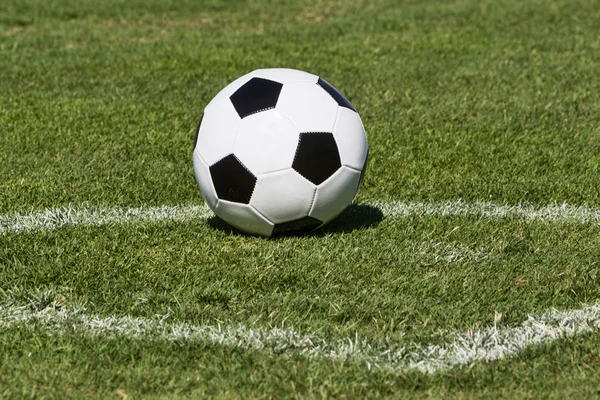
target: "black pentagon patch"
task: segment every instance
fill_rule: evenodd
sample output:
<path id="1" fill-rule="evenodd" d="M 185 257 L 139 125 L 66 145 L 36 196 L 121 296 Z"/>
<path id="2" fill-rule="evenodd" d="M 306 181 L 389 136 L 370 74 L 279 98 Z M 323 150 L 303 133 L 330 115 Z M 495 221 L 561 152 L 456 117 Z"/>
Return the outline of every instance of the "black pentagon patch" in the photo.
<path id="1" fill-rule="evenodd" d="M 212 179 L 218 198 L 234 202 L 248 204 L 252 195 L 257 179 L 232 153 L 213 165 L 209 168 Z"/>
<path id="2" fill-rule="evenodd" d="M 304 133 L 300 133 L 300 138 L 292 166 L 292 168 L 317 186 L 327 179 L 336 171 L 341 167 L 341 162 L 340 157 L 335 139 L 332 133 L 324 132 L 308 132 Z"/>
<path id="3" fill-rule="evenodd" d="M 321 225 L 322 221 L 312 217 L 307 216 L 296 220 L 278 224 L 275 225 L 272 234 L 273 235 L 291 233 L 304 233 L 309 232 L 315 229 Z"/>
<path id="4" fill-rule="evenodd" d="M 319 77 L 317 84 L 330 94 L 333 98 L 338 104 L 339 106 L 347 108 L 352 110 L 356 112 L 356 110 L 349 100 L 346 99 L 338 90 L 323 79 Z"/>
<path id="5" fill-rule="evenodd" d="M 241 119 L 252 114 L 270 109 L 275 108 L 283 85 L 277 82 L 261 78 L 252 78 L 231 95 L 230 99 Z"/>
<path id="6" fill-rule="evenodd" d="M 199 131 L 201 126 L 204 115 L 203 113 L 198 124 L 198 126 L 196 132 L 194 143 L 194 151 L 197 145 L 199 135 Z"/>

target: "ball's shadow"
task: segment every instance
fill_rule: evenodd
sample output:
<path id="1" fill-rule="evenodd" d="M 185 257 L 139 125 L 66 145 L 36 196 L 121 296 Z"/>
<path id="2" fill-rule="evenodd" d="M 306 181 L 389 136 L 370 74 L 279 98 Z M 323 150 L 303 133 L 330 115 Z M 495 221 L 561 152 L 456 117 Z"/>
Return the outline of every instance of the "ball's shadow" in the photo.
<path id="1" fill-rule="evenodd" d="M 345 209 L 341 214 L 332 221 L 320 229 L 309 231 L 298 231 L 282 233 L 274 235 L 270 238 L 275 239 L 285 237 L 321 237 L 329 234 L 344 233 L 349 233 L 355 231 L 377 226 L 383 219 L 384 215 L 380 208 L 372 205 L 364 204 L 352 204 Z M 212 228 L 230 234 L 241 235 L 245 235 L 234 228 L 218 217 L 214 216 L 209 218 L 207 222 Z"/>

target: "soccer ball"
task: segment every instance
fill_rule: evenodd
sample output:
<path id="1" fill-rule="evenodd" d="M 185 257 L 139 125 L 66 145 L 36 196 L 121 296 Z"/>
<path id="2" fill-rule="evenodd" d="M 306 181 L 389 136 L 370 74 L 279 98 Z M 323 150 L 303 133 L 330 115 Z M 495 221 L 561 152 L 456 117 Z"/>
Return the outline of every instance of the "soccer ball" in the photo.
<path id="1" fill-rule="evenodd" d="M 364 127 L 353 105 L 329 83 L 315 75 L 293 69 L 261 69 L 242 76 L 220 91 L 206 107 L 198 128 L 193 157 L 194 171 L 197 182 L 207 204 L 217 216 L 239 230 L 250 234 L 266 236 L 293 231 L 311 231 L 332 220 L 351 203 L 358 189 L 366 164 L 368 148 Z"/>

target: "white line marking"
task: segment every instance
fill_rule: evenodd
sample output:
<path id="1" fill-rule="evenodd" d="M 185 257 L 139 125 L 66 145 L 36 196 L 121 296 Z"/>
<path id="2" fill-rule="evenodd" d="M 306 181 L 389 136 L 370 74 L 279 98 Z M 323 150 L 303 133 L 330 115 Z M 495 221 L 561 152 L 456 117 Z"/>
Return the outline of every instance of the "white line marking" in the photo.
<path id="1" fill-rule="evenodd" d="M 16 214 L 0 216 L 0 235 L 5 234 L 51 230 L 69 226 L 96 226 L 110 224 L 118 224 L 130 222 L 151 222 L 168 220 L 173 221 L 187 221 L 202 218 L 207 218 L 212 213 L 206 206 L 169 206 L 138 208 L 123 208 L 119 207 L 105 208 L 95 208 L 87 206 L 82 207 L 62 207 L 29 214 Z"/>
<path id="2" fill-rule="evenodd" d="M 454 201 L 425 203 L 427 202 L 419 202 L 407 203 L 394 201 L 388 202 L 375 202 L 371 204 L 380 208 L 385 215 L 396 217 L 423 216 L 472 216 L 487 219 L 516 218 L 528 221 L 550 222 L 568 222 L 596 224 L 600 224 L 600 208 L 594 208 L 582 206 L 574 206 L 566 204 L 558 204 L 542 206 L 538 206 L 527 204 L 511 205 L 498 205 L 488 202 L 477 201 L 471 203 L 461 200 Z"/>
<path id="3" fill-rule="evenodd" d="M 70 333 L 74 331 L 83 334 L 137 338 L 141 339 L 173 341 L 197 341 L 268 352 L 301 354 L 309 358 L 324 358 L 361 363 L 369 368 L 382 368 L 399 372 L 418 371 L 431 374 L 439 371 L 483 361 L 490 362 L 514 355 L 530 346 L 554 341 L 558 339 L 600 329 L 600 303 L 577 310 L 560 311 L 552 310 L 538 316 L 531 316 L 517 328 L 491 328 L 463 333 L 448 334 L 448 343 L 440 345 L 409 345 L 404 347 L 394 348 L 355 337 L 330 341 L 311 335 L 302 335 L 291 329 L 267 329 L 227 326 L 196 325 L 167 322 L 167 316 L 155 320 L 129 317 L 102 317 L 86 314 L 84 309 L 49 306 L 39 311 L 32 311 L 31 307 L 0 305 L 0 326 L 9 327 L 28 326 L 32 323 L 56 333 Z"/>
<path id="4" fill-rule="evenodd" d="M 212 213 L 206 206 L 172 206 L 129 208 L 114 207 L 110 208 L 96 208 L 88 206 L 72 207 L 61 207 L 28 214 L 11 214 L 0 217 L 0 235 L 43 230 L 52 230 L 69 226 L 95 226 L 109 224 L 117 224 L 130 222 L 183 221 L 209 217 Z M 458 199 L 458 201 L 424 203 L 382 202 L 364 203 L 380 208 L 385 216 L 399 218 L 414 216 L 471 216 L 487 219 L 516 218 L 524 220 L 550 223 L 555 222 L 569 222 L 600 225 L 600 209 L 566 205 L 568 204 L 543 206 L 523 205 L 507 206 L 484 202 L 469 203 Z"/>

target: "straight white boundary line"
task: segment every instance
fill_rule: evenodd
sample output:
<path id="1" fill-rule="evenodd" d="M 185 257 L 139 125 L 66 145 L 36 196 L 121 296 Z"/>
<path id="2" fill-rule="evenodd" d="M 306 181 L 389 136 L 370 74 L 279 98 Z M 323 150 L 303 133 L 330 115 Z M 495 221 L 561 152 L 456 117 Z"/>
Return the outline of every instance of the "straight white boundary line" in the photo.
<path id="1" fill-rule="evenodd" d="M 385 202 L 373 202 L 373 206 L 379 207 L 385 215 L 396 217 L 425 216 L 471 216 L 486 219 L 514 218 L 529 221 L 534 221 L 551 223 L 562 222 L 570 222 L 586 224 L 600 224 L 600 208 L 568 205 L 567 203 L 538 206 L 530 204 L 506 205 L 498 205 L 493 203 L 480 201 L 470 202 L 459 200 L 443 202 L 414 202 L 408 203 L 395 201 Z"/>
<path id="2" fill-rule="evenodd" d="M 26 325 L 29 329 L 32 323 L 53 333 L 76 333 L 112 337 L 122 337 L 152 340 L 202 342 L 280 354 L 299 354 L 309 358 L 326 359 L 361 363 L 369 368 L 385 369 L 397 372 L 418 371 L 431 374 L 459 366 L 469 365 L 475 362 L 489 362 L 515 355 L 528 347 L 600 329 L 600 302 L 577 310 L 558 311 L 553 309 L 539 316 L 531 316 L 518 327 L 505 328 L 492 327 L 481 330 L 448 334 L 447 343 L 440 345 L 412 345 L 394 348 L 355 337 L 330 341 L 311 335 L 302 335 L 291 329 L 274 328 L 270 329 L 251 328 L 242 326 L 214 326 L 167 322 L 167 316 L 156 319 L 103 317 L 87 314 L 84 309 L 49 306 L 40 311 L 31 311 L 31 307 L 0 305 L 0 327 L 16 328 Z"/>
<path id="3" fill-rule="evenodd" d="M 74 207 L 61 207 L 28 214 L 18 214 L 0 215 L 0 235 L 56 229 L 69 226 L 96 226 L 110 224 L 133 223 L 164 221 L 187 221 L 209 217 L 213 213 L 205 206 L 187 206 L 169 206 L 130 208 L 115 207 L 107 208 L 86 206 Z M 600 208 L 572 206 L 566 204 L 541 206 L 527 205 L 498 205 L 487 202 L 469 202 L 459 200 L 444 202 L 413 202 L 409 203 L 394 201 L 386 202 L 380 201 L 366 204 L 380 208 L 385 217 L 404 218 L 412 216 L 471 216 L 484 219 L 514 218 L 534 222 L 556 223 L 565 222 L 600 225 Z"/>
<path id="4" fill-rule="evenodd" d="M 186 221 L 205 218 L 211 215 L 211 211 L 205 206 L 169 206 L 130 208 L 114 207 L 108 208 L 85 206 L 79 207 L 61 207 L 28 214 L 13 214 L 0 216 L 0 235 L 24 232 L 33 232 L 43 230 L 53 230 L 70 226 L 97 226 L 111 224 L 134 223 L 162 221 Z"/>

